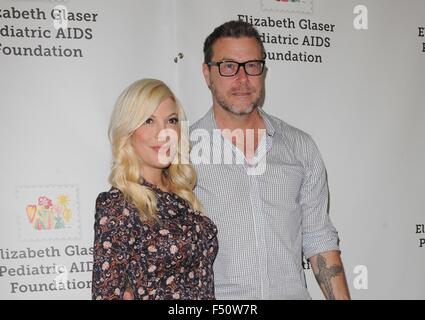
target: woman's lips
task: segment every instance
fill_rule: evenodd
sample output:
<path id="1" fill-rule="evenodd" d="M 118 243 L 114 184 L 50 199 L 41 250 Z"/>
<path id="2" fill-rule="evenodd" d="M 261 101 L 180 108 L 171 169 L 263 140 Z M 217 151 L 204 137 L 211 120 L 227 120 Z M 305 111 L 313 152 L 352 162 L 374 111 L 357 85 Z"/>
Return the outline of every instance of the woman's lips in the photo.
<path id="1" fill-rule="evenodd" d="M 155 146 L 151 147 L 154 151 L 159 152 L 161 149 L 164 150 L 164 151 L 169 149 L 169 146 L 162 145 L 164 146 Z"/>
<path id="2" fill-rule="evenodd" d="M 151 149 L 153 149 L 156 153 L 160 153 L 160 152 L 164 154 L 165 153 L 168 157 L 170 154 L 170 145 L 164 145 L 160 146 L 152 146 Z"/>

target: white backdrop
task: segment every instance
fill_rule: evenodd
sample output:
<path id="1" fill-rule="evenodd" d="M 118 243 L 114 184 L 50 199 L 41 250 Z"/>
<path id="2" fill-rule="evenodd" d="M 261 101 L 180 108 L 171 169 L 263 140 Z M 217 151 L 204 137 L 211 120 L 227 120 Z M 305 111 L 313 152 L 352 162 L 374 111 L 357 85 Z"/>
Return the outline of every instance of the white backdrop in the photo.
<path id="1" fill-rule="evenodd" d="M 239 15 L 268 20 L 293 20 L 294 28 L 259 27 L 259 32 L 301 39 L 299 45 L 265 44 L 268 52 L 297 52 L 320 55 L 322 63 L 268 60 L 264 109 L 311 134 L 318 145 L 327 166 L 331 199 L 330 215 L 340 234 L 343 257 L 352 297 L 356 299 L 425 299 L 425 245 L 419 246 L 425 234 L 416 232 L 425 222 L 425 182 L 424 101 L 425 65 L 424 38 L 419 36 L 419 27 L 425 27 L 425 1 L 417 0 L 402 4 L 396 0 L 362 1 L 368 10 L 368 30 L 356 30 L 353 26 L 355 1 L 315 0 L 290 3 L 263 0 L 205 1 L 196 0 L 124 1 L 76 0 L 60 2 L 71 12 L 98 13 L 96 22 L 69 21 L 69 28 L 92 29 L 92 39 L 46 39 L 10 36 L 10 28 L 48 29 L 54 34 L 53 20 L 48 15 L 56 4 L 49 1 L 22 1 L 0 0 L 0 93 L 0 147 L 2 151 L 0 171 L 0 200 L 4 204 L 0 229 L 0 299 L 90 299 L 90 252 L 93 236 L 94 201 L 98 193 L 108 189 L 107 179 L 111 158 L 106 132 L 113 103 L 123 88 L 136 79 L 150 77 L 162 78 L 177 92 L 191 121 L 198 119 L 211 105 L 210 95 L 203 80 L 201 70 L 203 41 L 214 27 Z M 33 47 L 80 48 L 83 58 L 16 56 L 4 47 Z M 55 228 L 43 219 L 43 226 L 35 224 L 34 211 L 41 213 L 45 195 L 64 217 L 64 228 Z M 6 18 L 12 7 L 21 12 L 37 8 L 46 12 L 46 20 Z M 301 29 L 300 21 L 307 20 L 335 25 L 333 32 Z M 50 284 L 62 279 L 54 272 L 55 266 L 62 265 L 67 269 L 66 290 L 53 290 Z M 301 46 L 304 36 L 328 37 L 329 47 Z M 310 270 L 305 270 L 312 298 L 323 299 Z M 364 266 L 363 273 L 357 274 L 353 270 L 360 265 Z M 36 250 L 44 250 L 35 257 L 30 257 Z"/>

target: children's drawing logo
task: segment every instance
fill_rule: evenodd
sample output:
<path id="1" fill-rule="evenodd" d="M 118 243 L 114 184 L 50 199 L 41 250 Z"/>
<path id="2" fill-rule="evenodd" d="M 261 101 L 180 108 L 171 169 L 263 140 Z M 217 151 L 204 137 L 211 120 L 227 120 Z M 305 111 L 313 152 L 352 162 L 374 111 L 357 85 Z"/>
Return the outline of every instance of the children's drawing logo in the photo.
<path id="1" fill-rule="evenodd" d="M 78 185 L 29 185 L 25 186 L 18 186 L 16 190 L 16 212 L 18 219 L 18 228 L 19 239 L 25 241 L 67 239 L 73 239 L 80 238 L 80 218 L 78 189 Z"/>
<path id="2" fill-rule="evenodd" d="M 67 227 L 71 222 L 72 216 L 72 211 L 69 206 L 69 198 L 66 194 L 62 194 L 57 197 L 57 201 L 55 204 L 52 200 L 46 196 L 39 196 L 36 204 L 28 204 L 26 207 L 26 212 L 28 221 L 32 226 L 35 230 L 48 230 L 63 229 Z"/>
<path id="3" fill-rule="evenodd" d="M 262 0 L 262 9 L 265 10 L 280 11 L 293 12 L 308 13 L 312 13 L 312 6 L 313 8 L 312 1 L 314 0 Z"/>

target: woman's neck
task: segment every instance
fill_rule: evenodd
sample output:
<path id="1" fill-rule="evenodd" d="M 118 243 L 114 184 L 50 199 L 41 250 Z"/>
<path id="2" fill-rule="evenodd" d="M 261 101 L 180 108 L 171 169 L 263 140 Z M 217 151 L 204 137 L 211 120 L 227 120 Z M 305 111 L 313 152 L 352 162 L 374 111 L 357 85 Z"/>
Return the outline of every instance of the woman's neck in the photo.
<path id="1" fill-rule="evenodd" d="M 148 182 L 158 187 L 162 190 L 166 192 L 168 192 L 168 183 L 164 176 L 163 170 L 159 168 L 158 172 L 157 170 L 153 171 L 151 170 L 144 172 L 143 173 L 142 177 Z"/>

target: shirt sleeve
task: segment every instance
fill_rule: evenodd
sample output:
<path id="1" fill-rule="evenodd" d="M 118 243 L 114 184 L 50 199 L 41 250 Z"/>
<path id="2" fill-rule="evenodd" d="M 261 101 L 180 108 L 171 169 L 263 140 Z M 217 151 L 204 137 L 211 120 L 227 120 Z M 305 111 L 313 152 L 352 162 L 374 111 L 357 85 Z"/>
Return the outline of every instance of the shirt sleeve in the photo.
<path id="1" fill-rule="evenodd" d="M 303 245 L 303 253 L 306 259 L 323 252 L 333 250 L 339 250 L 339 241 L 337 232 L 330 219 L 328 211 L 329 195 L 327 177 L 325 166 L 319 151 L 312 138 L 309 135 L 306 143 L 307 161 L 305 165 L 305 178 L 302 184 L 300 192 L 300 202 L 303 214 L 302 221 Z"/>
<path id="2" fill-rule="evenodd" d="M 97 197 L 96 204 L 96 209 L 94 229 L 93 265 L 92 282 L 92 298 L 98 300 L 123 299 L 123 295 L 128 281 L 127 276 L 134 240 L 131 234 L 131 227 L 132 227 L 129 210 L 127 209 L 117 201 L 114 202 L 110 193 L 106 192 L 101 194 Z"/>

